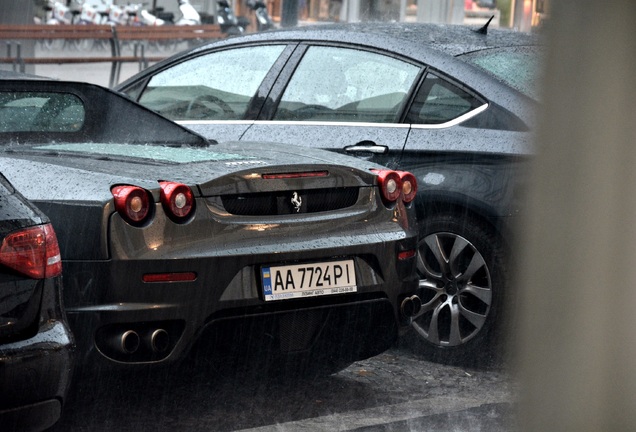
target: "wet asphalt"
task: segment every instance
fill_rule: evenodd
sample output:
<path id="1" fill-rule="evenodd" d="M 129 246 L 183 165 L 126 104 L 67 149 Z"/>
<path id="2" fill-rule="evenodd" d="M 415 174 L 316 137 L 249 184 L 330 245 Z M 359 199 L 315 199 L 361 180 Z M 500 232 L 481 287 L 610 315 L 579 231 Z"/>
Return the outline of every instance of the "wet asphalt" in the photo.
<path id="1" fill-rule="evenodd" d="M 109 371 L 77 377 L 61 420 L 51 431 L 136 431 L 141 432 L 204 431 L 285 432 L 356 431 L 361 432 L 400 431 L 422 431 L 515 432 L 515 396 L 517 389 L 504 369 L 484 370 L 442 365 L 426 361 L 407 348 L 395 348 L 378 356 L 356 363 L 334 375 L 313 379 L 260 376 L 256 373 L 232 377 L 218 374 L 212 369 L 182 367 L 161 371 L 122 374 Z"/>

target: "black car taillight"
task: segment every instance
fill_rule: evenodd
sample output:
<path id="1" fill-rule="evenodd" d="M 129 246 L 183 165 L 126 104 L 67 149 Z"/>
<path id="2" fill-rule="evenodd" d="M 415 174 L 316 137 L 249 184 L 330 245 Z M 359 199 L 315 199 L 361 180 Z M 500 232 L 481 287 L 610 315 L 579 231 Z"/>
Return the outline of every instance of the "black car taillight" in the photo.
<path id="1" fill-rule="evenodd" d="M 172 182 L 165 182 L 160 182 L 161 190 L 161 200 L 164 210 L 169 217 L 177 222 L 182 222 L 189 218 L 195 207 L 195 203 L 194 196 L 191 189 L 187 186 L 183 184 Z"/>
<path id="2" fill-rule="evenodd" d="M 417 193 L 417 181 L 415 177 L 412 173 L 408 172 L 400 171 L 399 174 L 401 179 L 402 187 L 402 198 L 405 203 L 409 203 L 414 200 Z"/>
<path id="3" fill-rule="evenodd" d="M 22 274 L 35 279 L 40 279 L 58 276 L 62 270 L 62 264 L 58 242 L 52 224 L 45 224 L 31 227 L 10 233 L 4 239 L 0 248 L 0 263 Z"/>
<path id="4" fill-rule="evenodd" d="M 132 225 L 139 226 L 145 223 L 151 217 L 151 207 L 152 199 L 148 191 L 140 187 L 128 185 L 115 186 L 111 190 L 114 198 L 115 208 L 122 218 Z"/>

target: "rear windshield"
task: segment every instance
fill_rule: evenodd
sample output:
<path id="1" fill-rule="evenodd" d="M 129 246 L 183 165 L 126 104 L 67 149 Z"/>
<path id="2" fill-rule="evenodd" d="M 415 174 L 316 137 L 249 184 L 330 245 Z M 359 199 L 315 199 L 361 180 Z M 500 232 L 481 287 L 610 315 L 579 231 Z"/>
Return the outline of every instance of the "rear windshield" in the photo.
<path id="1" fill-rule="evenodd" d="M 463 60 L 479 67 L 494 76 L 501 81 L 535 100 L 540 100 L 539 90 L 540 88 L 541 70 L 540 63 L 542 56 L 540 47 L 532 46 L 534 47 L 519 47 L 497 48 L 478 51 L 457 57 Z"/>
<path id="2" fill-rule="evenodd" d="M 77 132 L 83 127 L 85 116 L 84 104 L 78 97 L 69 93 L 53 92 L 10 91 L 12 92 L 0 92 L 0 132 Z"/>

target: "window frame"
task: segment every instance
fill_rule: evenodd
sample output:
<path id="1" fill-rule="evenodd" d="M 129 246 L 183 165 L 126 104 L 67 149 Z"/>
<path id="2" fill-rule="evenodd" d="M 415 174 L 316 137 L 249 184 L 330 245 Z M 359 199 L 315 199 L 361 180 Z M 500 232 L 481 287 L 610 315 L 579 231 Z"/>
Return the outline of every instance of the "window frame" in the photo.
<path id="1" fill-rule="evenodd" d="M 490 105 L 487 99 L 479 93 L 468 87 L 464 84 L 450 77 L 437 69 L 427 66 L 421 77 L 417 87 L 413 92 L 408 104 L 408 108 L 404 112 L 403 122 L 409 123 L 413 129 L 442 129 L 454 126 L 464 122 L 476 116 L 486 110 Z M 425 84 L 426 79 L 429 73 L 451 85 L 454 86 L 467 93 L 482 103 L 478 106 L 457 117 L 445 122 L 432 124 L 410 122 L 408 119 L 415 106 L 415 102 Z"/>

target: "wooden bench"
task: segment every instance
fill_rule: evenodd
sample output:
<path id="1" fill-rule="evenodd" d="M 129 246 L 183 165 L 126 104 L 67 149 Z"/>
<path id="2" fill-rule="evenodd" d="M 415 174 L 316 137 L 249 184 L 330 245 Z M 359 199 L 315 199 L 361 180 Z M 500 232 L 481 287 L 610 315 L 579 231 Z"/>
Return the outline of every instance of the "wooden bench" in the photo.
<path id="1" fill-rule="evenodd" d="M 128 26 L 90 25 L 16 25 L 2 24 L 0 28 L 0 41 L 6 41 L 6 56 L 0 58 L 0 63 L 12 64 L 14 70 L 24 72 L 26 64 L 51 64 L 96 63 L 102 62 L 111 63 L 111 70 L 109 86 L 114 86 L 118 82 L 122 63 L 131 62 L 138 62 L 141 69 L 147 67 L 149 63 L 161 60 L 167 56 L 145 56 L 145 44 L 152 42 L 183 41 L 203 41 L 219 39 L 225 36 L 218 25 L 210 24 L 191 26 L 177 26 L 173 25 L 157 26 Z M 70 56 L 28 57 L 23 55 L 21 43 L 27 40 L 97 40 L 108 41 L 111 54 L 101 55 Z M 135 46 L 133 55 L 127 56 L 122 54 L 122 42 L 133 42 Z"/>

